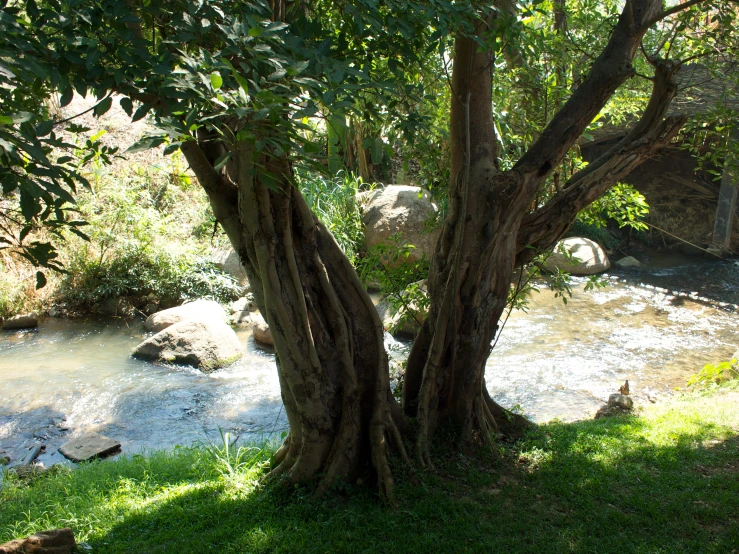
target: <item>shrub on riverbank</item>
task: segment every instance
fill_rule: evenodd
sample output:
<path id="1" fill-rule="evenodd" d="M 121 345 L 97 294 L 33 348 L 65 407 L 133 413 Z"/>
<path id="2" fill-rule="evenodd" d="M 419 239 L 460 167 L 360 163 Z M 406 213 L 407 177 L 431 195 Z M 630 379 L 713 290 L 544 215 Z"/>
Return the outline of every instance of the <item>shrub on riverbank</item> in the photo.
<path id="1" fill-rule="evenodd" d="M 98 463 L 42 478 L 28 486 L 11 480 L 0 492 L 0 542 L 51 527 L 72 526 L 79 540 L 88 542 L 95 553 L 156 552 L 499 552 L 731 552 L 739 542 L 739 412 L 739 387 L 731 385 L 710 393 L 693 393 L 663 405 L 655 406 L 639 417 L 620 417 L 564 424 L 555 422 L 539 427 L 522 442 L 493 452 L 449 453 L 436 461 L 436 471 L 423 473 L 397 467 L 399 506 L 394 510 L 380 504 L 369 487 L 346 486 L 321 499 L 311 498 L 307 489 L 257 484 L 263 456 L 235 475 L 223 471 L 222 461 L 202 449 L 180 449 Z"/>

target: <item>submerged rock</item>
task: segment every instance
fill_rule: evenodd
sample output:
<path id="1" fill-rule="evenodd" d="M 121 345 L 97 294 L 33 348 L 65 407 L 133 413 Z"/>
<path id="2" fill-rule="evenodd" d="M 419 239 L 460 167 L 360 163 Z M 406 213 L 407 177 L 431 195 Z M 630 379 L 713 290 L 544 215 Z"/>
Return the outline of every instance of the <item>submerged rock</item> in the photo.
<path id="1" fill-rule="evenodd" d="M 544 264 L 545 269 L 551 271 L 560 270 L 575 275 L 589 275 L 604 272 L 611 267 L 610 261 L 602 247 L 597 243 L 589 239 L 580 237 L 571 237 L 559 241 L 556 245 L 553 252 Z"/>
<path id="2" fill-rule="evenodd" d="M 215 319 L 206 319 L 202 321 L 182 321 L 166 328 L 137 346 L 132 353 L 134 357 L 154 361 L 192 366 L 205 371 L 211 371 L 228 365 L 239 359 L 242 354 L 242 346 L 234 331 L 222 321 Z"/>
<path id="3" fill-rule="evenodd" d="M 371 248 L 383 243 L 392 243 L 391 237 L 399 233 L 402 241 L 414 247 L 406 260 L 412 262 L 418 261 L 424 256 L 430 259 L 435 247 L 436 241 L 440 231 L 439 227 L 429 229 L 429 222 L 433 222 L 438 210 L 431 201 L 429 193 L 419 187 L 402 185 L 389 185 L 382 189 L 371 192 L 368 196 L 362 221 L 364 226 L 365 246 Z M 386 259 L 382 263 L 389 266 L 392 260 Z"/>
<path id="4" fill-rule="evenodd" d="M 223 308 L 215 301 L 202 299 L 186 303 L 182 305 L 157 312 L 149 316 L 144 323 L 145 328 L 150 331 L 159 332 L 175 324 L 185 321 L 193 321 L 214 320 L 222 322 L 226 321 L 227 315 Z"/>
<path id="5" fill-rule="evenodd" d="M 70 528 L 59 529 L 39 532 L 24 539 L 20 539 L 8 542 L 0 545 L 0 554 L 70 554 L 76 550 L 76 544 L 73 532 Z"/>
<path id="6" fill-rule="evenodd" d="M 5 330 L 16 330 L 33 328 L 38 327 L 39 315 L 35 312 L 24 314 L 20 314 L 5 320 L 1 327 Z"/>
<path id="7" fill-rule="evenodd" d="M 78 437 L 66 443 L 59 448 L 59 452 L 72 461 L 77 463 L 91 460 L 97 458 L 103 458 L 119 452 L 121 447 L 121 443 L 115 440 L 97 433 L 90 433 L 85 435 Z"/>
<path id="8" fill-rule="evenodd" d="M 622 268 L 640 268 L 644 265 L 635 258 L 631 256 L 627 256 L 622 258 L 615 262 L 615 265 Z"/>

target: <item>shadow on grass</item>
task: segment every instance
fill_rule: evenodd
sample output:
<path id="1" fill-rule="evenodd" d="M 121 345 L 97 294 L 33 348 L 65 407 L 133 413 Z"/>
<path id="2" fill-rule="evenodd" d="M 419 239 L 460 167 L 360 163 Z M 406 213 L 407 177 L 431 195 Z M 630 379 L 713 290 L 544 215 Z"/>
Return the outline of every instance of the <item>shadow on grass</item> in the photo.
<path id="1" fill-rule="evenodd" d="M 729 427 L 686 421 L 662 429 L 637 418 L 614 418 L 607 420 L 541 426 L 523 442 L 494 454 L 464 455 L 450 450 L 438 463 L 436 472 L 417 473 L 397 467 L 397 509 L 384 507 L 366 487 L 316 500 L 275 485 L 259 490 L 239 487 L 239 481 L 219 477 L 190 451 L 172 456 L 171 465 L 131 460 L 102 481 L 84 473 L 104 470 L 92 466 L 67 475 L 64 490 L 94 494 L 110 499 L 127 486 L 146 486 L 134 508 L 124 502 L 109 502 L 110 522 L 91 532 L 88 541 L 96 553 L 293 552 L 713 552 L 722 554 L 739 550 L 739 433 Z"/>

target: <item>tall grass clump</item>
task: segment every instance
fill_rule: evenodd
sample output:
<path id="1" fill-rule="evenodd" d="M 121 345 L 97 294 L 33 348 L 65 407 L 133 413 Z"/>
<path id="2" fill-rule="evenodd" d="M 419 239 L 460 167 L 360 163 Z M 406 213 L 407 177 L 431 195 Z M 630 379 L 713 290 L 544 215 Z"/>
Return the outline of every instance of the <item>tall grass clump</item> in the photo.
<path id="1" fill-rule="evenodd" d="M 296 177 L 296 182 L 307 203 L 331 233 L 345 254 L 354 265 L 363 241 L 362 213 L 356 197 L 360 190 L 370 190 L 374 187 L 363 182 L 361 178 L 352 174 L 340 172 L 335 177 L 326 177 L 311 173 L 305 173 L 297 172 Z"/>

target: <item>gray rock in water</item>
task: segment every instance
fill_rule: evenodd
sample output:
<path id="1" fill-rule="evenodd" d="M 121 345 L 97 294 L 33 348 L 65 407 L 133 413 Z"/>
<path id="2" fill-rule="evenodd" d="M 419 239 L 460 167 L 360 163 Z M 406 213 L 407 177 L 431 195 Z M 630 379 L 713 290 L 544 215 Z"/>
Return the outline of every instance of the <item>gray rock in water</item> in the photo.
<path id="1" fill-rule="evenodd" d="M 414 246 L 406 261 L 413 262 L 418 261 L 425 255 L 427 259 L 431 258 L 440 229 L 435 227 L 428 233 L 428 222 L 433 221 L 438 211 L 431 201 L 429 193 L 419 187 L 402 185 L 389 185 L 382 189 L 373 191 L 368 195 L 363 217 L 365 247 L 371 248 L 377 245 L 390 242 L 390 237 L 399 233 L 403 242 Z M 383 265 L 390 265 L 390 260 L 383 260 Z"/>
<path id="2" fill-rule="evenodd" d="M 589 275 L 604 272 L 610 268 L 610 261 L 602 247 L 597 243 L 589 239 L 580 237 L 572 237 L 562 240 L 557 243 L 552 253 L 544 264 L 545 269 L 551 271 L 560 270 L 575 275 Z"/>
<path id="3" fill-rule="evenodd" d="M 72 461 L 77 463 L 91 460 L 95 458 L 102 458 L 111 455 L 120 451 L 121 446 L 120 442 L 97 433 L 90 433 L 74 439 L 66 443 L 59 448 L 59 452 Z"/>
<path id="4" fill-rule="evenodd" d="M 239 299 L 233 302 L 230 307 L 231 315 L 231 323 L 234 325 L 252 325 L 251 314 L 257 310 L 256 305 L 250 295 Z"/>
<path id="5" fill-rule="evenodd" d="M 635 258 L 631 256 L 627 256 L 622 258 L 615 262 L 615 265 L 622 268 L 640 268 L 644 265 Z"/>
<path id="6" fill-rule="evenodd" d="M 249 317 L 249 325 L 251 326 L 254 339 L 259 343 L 265 345 L 274 347 L 274 340 L 270 329 L 268 325 L 261 314 L 257 313 L 252 313 Z"/>
<path id="7" fill-rule="evenodd" d="M 15 330 L 33 328 L 38 327 L 39 315 L 35 312 L 24 314 L 20 314 L 5 320 L 2 326 L 3 330 Z"/>
<path id="8" fill-rule="evenodd" d="M 242 354 L 242 346 L 233 329 L 221 321 L 214 319 L 208 319 L 201 321 L 183 321 L 170 326 L 138 345 L 133 352 L 133 357 L 154 361 L 192 366 L 207 372 L 229 365 L 239 359 Z"/>
<path id="9" fill-rule="evenodd" d="M 172 325 L 185 321 L 191 321 L 214 320 L 222 322 L 226 321 L 227 316 L 224 310 L 216 301 L 201 299 L 195 301 L 186 303 L 182 305 L 157 312 L 149 316 L 144 323 L 145 328 L 150 331 L 159 332 L 167 328 Z"/>
<path id="10" fill-rule="evenodd" d="M 633 401 L 630 396 L 618 393 L 610 394 L 607 406 L 610 408 L 618 408 L 625 411 L 630 411 L 633 407 Z"/>

